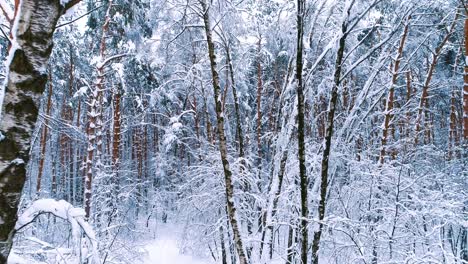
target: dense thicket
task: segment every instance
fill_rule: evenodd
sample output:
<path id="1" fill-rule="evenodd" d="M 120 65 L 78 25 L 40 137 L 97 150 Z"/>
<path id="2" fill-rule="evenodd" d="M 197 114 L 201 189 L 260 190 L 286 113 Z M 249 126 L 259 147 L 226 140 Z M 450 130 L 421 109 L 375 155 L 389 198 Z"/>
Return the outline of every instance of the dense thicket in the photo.
<path id="1" fill-rule="evenodd" d="M 38 198 L 63 199 L 86 210 L 86 216 L 96 229 L 102 261 L 132 263 L 130 243 L 141 240 L 141 234 L 166 222 L 183 226 L 186 238 L 183 249 L 210 256 L 216 263 L 388 263 L 468 263 L 468 60 L 468 4 L 458 0 L 308 0 L 287 1 L 279 0 L 160 0 L 83 0 L 72 14 L 63 15 L 55 30 L 53 52 L 46 68 L 47 82 L 31 144 L 31 152 L 22 202 L 24 208 Z M 60 244 L 69 239 L 61 230 L 67 225 L 59 221 L 53 228 L 48 217 L 40 217 L 36 227 L 19 233 L 16 239 L 20 248 L 32 234 L 51 244 Z M 6 58 L 9 30 L 5 21 L 2 54 Z"/>

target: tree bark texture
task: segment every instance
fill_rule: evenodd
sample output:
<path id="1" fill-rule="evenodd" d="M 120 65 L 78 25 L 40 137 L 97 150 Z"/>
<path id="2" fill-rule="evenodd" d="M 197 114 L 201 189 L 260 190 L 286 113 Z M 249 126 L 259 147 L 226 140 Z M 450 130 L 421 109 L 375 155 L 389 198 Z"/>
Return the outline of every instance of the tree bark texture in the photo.
<path id="1" fill-rule="evenodd" d="M 308 181 L 306 169 L 305 152 L 305 136 L 304 117 L 305 105 L 303 81 L 302 77 L 303 67 L 303 44 L 304 26 L 305 4 L 305 0 L 297 0 L 297 44 L 296 69 L 297 101 L 298 99 L 297 108 L 298 113 L 297 116 L 297 121 L 298 151 L 299 168 L 300 186 L 301 208 L 301 226 L 300 224 L 301 232 L 301 258 L 302 264 L 307 264 L 308 242 L 308 216 L 309 212 L 308 207 Z"/>
<path id="2" fill-rule="evenodd" d="M 227 211 L 233 233 L 236 249 L 239 259 L 239 264 L 247 264 L 248 262 L 244 249 L 243 242 L 241 238 L 240 229 L 236 214 L 236 208 L 234 202 L 234 187 L 232 181 L 232 173 L 228 159 L 227 145 L 224 127 L 224 115 L 222 111 L 221 89 L 219 81 L 219 75 L 217 69 L 215 49 L 212 37 L 212 32 L 210 24 L 209 9 L 205 0 L 202 0 L 201 3 L 203 11 L 203 19 L 207 41 L 210 64 L 211 68 L 216 115 L 217 119 L 217 129 L 221 159 L 222 161 L 225 179 Z"/>
<path id="3" fill-rule="evenodd" d="M 26 177 L 26 166 L 29 159 L 29 154 L 31 137 L 35 127 L 39 109 L 39 100 L 45 88 L 48 78 L 46 68 L 53 46 L 53 34 L 58 20 L 66 8 L 75 3 L 68 3 L 65 7 L 61 5 L 59 0 L 21 0 L 15 20 L 12 35 L 12 45 L 9 51 L 10 55 L 10 61 L 7 75 L 8 81 L 6 82 L 4 102 L 1 108 L 2 112 L 0 118 L 0 263 L 6 263 L 9 254 L 12 246 L 12 240 L 15 232 L 14 228 L 17 217 L 18 205 Z"/>

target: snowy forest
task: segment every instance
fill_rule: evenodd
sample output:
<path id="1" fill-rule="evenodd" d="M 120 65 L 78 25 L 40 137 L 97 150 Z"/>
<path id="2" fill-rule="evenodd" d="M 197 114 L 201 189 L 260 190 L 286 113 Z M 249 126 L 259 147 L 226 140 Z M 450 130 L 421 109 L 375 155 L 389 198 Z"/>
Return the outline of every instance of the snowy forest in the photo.
<path id="1" fill-rule="evenodd" d="M 462 0 L 0 0 L 0 82 L 0 209 L 0 264 L 374 264 L 468 264 L 468 1 Z"/>

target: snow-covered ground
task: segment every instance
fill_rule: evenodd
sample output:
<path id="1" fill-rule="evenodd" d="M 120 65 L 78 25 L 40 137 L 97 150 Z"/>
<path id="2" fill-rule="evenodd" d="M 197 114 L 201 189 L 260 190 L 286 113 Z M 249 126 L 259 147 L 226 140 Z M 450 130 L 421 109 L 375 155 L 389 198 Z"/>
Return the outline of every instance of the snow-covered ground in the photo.
<path id="1" fill-rule="evenodd" d="M 163 237 L 151 243 L 146 246 L 145 249 L 148 253 L 147 260 L 146 258 L 145 264 L 211 264 L 212 262 L 204 260 L 188 255 L 181 254 L 180 251 L 177 238 Z"/>
<path id="2" fill-rule="evenodd" d="M 213 260 L 211 259 L 200 257 L 205 254 L 197 254 L 183 246 L 192 241 L 187 241 L 187 237 L 184 236 L 184 228 L 178 225 L 164 224 L 159 223 L 155 229 L 155 234 L 152 240 L 148 241 L 143 248 L 146 256 L 144 264 L 214 264 Z"/>

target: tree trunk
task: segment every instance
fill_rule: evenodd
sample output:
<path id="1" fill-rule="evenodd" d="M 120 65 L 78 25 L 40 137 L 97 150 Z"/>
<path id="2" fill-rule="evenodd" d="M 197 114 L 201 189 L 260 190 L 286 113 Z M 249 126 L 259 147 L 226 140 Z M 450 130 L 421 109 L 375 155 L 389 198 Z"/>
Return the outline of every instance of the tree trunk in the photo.
<path id="1" fill-rule="evenodd" d="M 110 14 L 113 3 L 113 1 L 109 0 L 107 9 L 102 29 L 102 33 L 99 52 L 100 54 L 100 63 L 98 63 L 97 72 L 97 77 L 95 89 L 93 90 L 89 99 L 89 107 L 92 111 L 88 111 L 88 127 L 87 131 L 88 143 L 86 165 L 85 187 L 84 196 L 86 219 L 89 219 L 91 210 L 92 186 L 93 177 L 99 172 L 100 160 L 102 145 L 102 101 L 104 85 L 104 76 L 105 74 L 104 69 L 105 65 L 103 63 L 105 60 L 107 34 L 111 18 Z"/>
<path id="2" fill-rule="evenodd" d="M 220 237 L 221 254 L 221 258 L 222 264 L 227 264 L 227 254 L 225 245 L 224 236 L 224 230 L 223 225 L 220 225 L 219 229 Z"/>
<path id="3" fill-rule="evenodd" d="M 70 155 L 69 150 L 71 147 L 71 139 L 67 132 L 61 132 L 59 136 L 59 146 L 60 163 L 59 161 L 60 174 L 61 176 L 59 180 L 60 184 L 57 183 L 57 178 L 53 176 L 51 187 L 51 192 L 52 196 L 57 196 L 58 192 L 64 194 L 63 189 L 65 186 L 65 179 L 69 174 L 69 159 Z M 62 103 L 61 107 L 62 107 L 60 115 L 62 120 L 64 124 L 68 125 L 72 123 L 72 111 L 71 106 L 67 104 L 68 98 L 72 96 L 72 92 L 66 93 L 64 91 Z"/>
<path id="4" fill-rule="evenodd" d="M 463 93 L 463 136 L 465 141 L 468 141 L 468 18 L 466 18 L 464 24 L 465 54 L 464 78 Z"/>
<path id="5" fill-rule="evenodd" d="M 236 208 L 234 202 L 234 187 L 232 181 L 232 174 L 228 160 L 227 145 L 224 128 L 224 114 L 222 113 L 221 90 L 219 82 L 219 76 L 216 67 L 216 59 L 214 43 L 212 39 L 212 35 L 209 17 L 209 9 L 205 1 L 203 0 L 199 2 L 201 3 L 203 11 L 203 18 L 208 48 L 211 69 L 215 104 L 217 123 L 217 129 L 219 140 L 220 153 L 224 171 L 226 194 L 226 199 L 228 216 L 232 228 L 237 252 L 240 264 L 247 264 L 248 262 L 244 249 L 239 226 L 236 214 Z"/>
<path id="6" fill-rule="evenodd" d="M 98 95 L 96 90 L 93 90 L 90 97 L 88 116 L 88 121 L 86 135 L 87 133 L 87 150 L 85 174 L 84 193 L 84 207 L 87 219 L 89 219 L 91 208 L 92 185 L 93 175 L 93 169 L 96 135 L 95 137 L 96 130 L 97 106 L 98 102 L 97 99 Z"/>
<path id="7" fill-rule="evenodd" d="M 272 258 L 273 246 L 273 226 L 271 222 L 275 217 L 280 196 L 282 189 L 289 149 L 288 145 L 293 139 L 293 130 L 288 128 L 291 124 L 287 120 L 291 118 L 287 116 L 284 119 L 285 122 L 281 122 L 283 114 L 284 105 L 286 104 L 283 97 L 290 79 L 293 67 L 292 66 L 293 60 L 290 60 L 284 79 L 283 87 L 279 87 L 279 83 L 277 89 L 279 105 L 276 120 L 270 120 L 272 122 L 271 126 L 277 138 L 277 142 L 281 141 L 282 135 L 277 135 L 285 133 L 286 142 L 277 146 L 272 156 L 272 168 L 270 184 L 268 191 L 268 203 L 266 207 L 267 209 L 262 218 L 264 228 L 262 233 L 260 249 L 260 256 L 263 263 L 267 263 Z M 278 161 L 275 157 L 278 155 L 275 153 L 280 153 L 279 168 L 275 165 Z M 271 112 L 270 117 L 272 119 L 273 114 Z M 275 178 L 275 171 L 277 176 Z"/>
<path id="8" fill-rule="evenodd" d="M 257 51 L 257 85 L 257 94 L 256 98 L 257 106 L 257 116 L 256 125 L 257 125 L 256 129 L 257 151 L 258 155 L 257 160 L 257 165 L 260 166 L 261 164 L 262 157 L 261 142 L 261 127 L 262 123 L 261 102 L 262 92 L 263 86 L 262 77 L 261 56 L 261 38 L 260 36 L 257 46 L 258 44 Z"/>
<path id="9" fill-rule="evenodd" d="M 439 44 L 436 48 L 433 54 L 431 63 L 430 63 L 426 78 L 423 85 L 422 92 L 419 105 L 416 119 L 415 136 L 415 144 L 418 144 L 419 133 L 421 129 L 421 125 L 422 119 L 425 120 L 424 114 L 424 110 L 426 103 L 427 98 L 428 100 L 428 94 L 429 86 L 431 81 L 440 55 L 443 48 L 453 33 L 459 14 L 457 13 L 447 33 Z"/>
<path id="10" fill-rule="evenodd" d="M 406 74 L 406 103 L 408 104 L 411 99 L 412 93 L 412 81 L 411 70 L 408 70 Z M 409 138 L 410 129 L 409 129 L 411 118 L 411 113 L 410 111 L 406 111 L 406 118 L 405 123 L 406 127 L 405 128 L 405 137 L 408 138 Z M 406 143 L 404 147 L 405 151 L 406 151 L 407 148 Z"/>
<path id="11" fill-rule="evenodd" d="M 321 165 L 321 174 L 320 197 L 318 208 L 318 230 L 314 232 L 314 236 L 312 246 L 312 264 L 319 264 L 319 258 L 318 254 L 323 227 L 323 220 L 325 216 L 327 191 L 328 191 L 328 181 L 329 159 L 331 148 L 331 144 L 333 133 L 335 113 L 336 109 L 338 94 L 338 88 L 340 84 L 343 58 L 346 40 L 348 35 L 347 28 L 347 19 L 345 19 L 341 27 L 341 36 L 339 41 L 335 65 L 334 78 L 334 83 L 332 88 L 327 117 L 327 125 L 325 135 L 325 141 Z M 350 10 L 352 6 L 351 5 L 347 11 L 347 16 L 349 17 Z"/>
<path id="12" fill-rule="evenodd" d="M 394 88 L 396 84 L 399 74 L 399 68 L 403 53 L 403 50 L 408 33 L 410 16 L 408 16 L 406 25 L 405 26 L 404 31 L 399 44 L 397 57 L 394 65 L 392 71 L 392 77 L 388 96 L 386 101 L 386 105 L 384 113 L 385 115 L 383 127 L 383 133 L 381 142 L 382 146 L 381 147 L 380 158 L 379 160 L 382 165 L 386 154 L 386 148 L 388 136 L 389 128 L 393 114 L 392 115 L 394 96 Z"/>
<path id="13" fill-rule="evenodd" d="M 309 212 L 308 207 L 308 182 L 306 170 L 305 152 L 304 125 L 304 100 L 305 102 L 304 96 L 302 75 L 303 67 L 303 44 L 304 26 L 305 4 L 305 0 L 297 0 L 297 44 L 296 69 L 297 101 L 298 99 L 297 108 L 298 113 L 297 116 L 297 122 L 298 150 L 299 170 L 300 186 L 301 208 L 301 230 L 300 228 L 301 236 L 301 258 L 302 264 L 307 264 L 308 242 L 308 216 Z"/>
<path id="14" fill-rule="evenodd" d="M 288 158 L 289 149 L 286 147 L 282 150 L 279 168 L 276 180 L 273 180 L 271 189 L 269 193 L 271 198 L 269 198 L 269 203 L 267 204 L 272 204 L 271 210 L 267 209 L 266 215 L 264 220 L 264 224 L 266 227 L 262 234 L 261 244 L 260 251 L 260 255 L 263 262 L 267 261 L 267 253 L 270 260 L 272 257 L 273 240 L 272 242 L 273 234 L 273 224 L 269 222 L 272 221 L 275 217 L 280 196 L 282 189 L 287 158 Z M 288 144 L 291 140 L 292 133 L 288 138 Z M 266 238 L 269 240 L 265 243 Z M 264 244 L 266 246 L 264 249 Z"/>
<path id="15" fill-rule="evenodd" d="M 45 122 L 44 120 L 44 125 L 41 137 L 41 141 L 40 146 L 41 144 L 40 157 L 38 171 L 36 189 L 36 196 L 39 196 L 41 190 L 41 186 L 43 171 L 44 164 L 45 160 L 47 144 L 47 138 L 49 122 L 51 105 L 52 93 L 52 87 L 53 89 L 52 80 L 52 74 L 50 65 L 49 65 L 48 94 L 47 98 L 46 113 Z"/>
<path id="16" fill-rule="evenodd" d="M 121 127 L 121 110 L 120 106 L 121 102 L 121 97 L 120 88 L 121 87 L 117 86 L 113 94 L 113 120 L 112 143 L 112 174 L 111 183 L 112 187 L 111 191 L 110 206 L 113 211 L 117 209 L 118 196 L 119 188 L 119 177 L 120 155 Z M 109 221 L 113 220 L 112 219 L 112 215 L 110 215 Z"/>
<path id="17" fill-rule="evenodd" d="M 53 34 L 58 20 L 63 13 L 65 8 L 71 7 L 76 1 L 69 2 L 66 7 L 61 6 L 59 0 L 21 0 L 14 26 L 17 32 L 12 32 L 12 46 L 10 50 L 11 58 L 7 75 L 6 95 L 3 100 L 4 108 L 0 99 L 0 108 L 3 112 L 0 119 L 0 220 L 0 263 L 6 263 L 12 244 L 19 200 L 26 176 L 26 165 L 29 160 L 30 140 L 37 120 L 39 100 L 45 88 L 47 77 L 45 69 L 52 50 L 53 42 Z M 0 93 L 1 99 L 4 91 Z"/>
<path id="18" fill-rule="evenodd" d="M 449 131 L 449 143 L 448 156 L 448 160 L 452 160 L 453 157 L 456 156 L 456 151 L 458 135 L 457 134 L 457 123 L 456 104 L 455 91 L 452 91 L 451 96 L 450 116 Z"/>
<path id="19" fill-rule="evenodd" d="M 291 224 L 288 229 L 288 233 L 287 252 L 287 257 L 286 264 L 293 264 L 295 257 L 294 243 L 296 239 L 296 234 L 295 236 L 294 230 L 295 230 Z"/>
<path id="20" fill-rule="evenodd" d="M 239 148 L 238 146 L 239 153 L 239 157 L 242 158 L 244 157 L 244 140 L 243 136 L 242 123 L 240 111 L 239 101 L 234 77 L 234 73 L 230 51 L 229 47 L 227 45 L 226 50 L 226 57 L 230 74 L 230 76 L 232 87 L 232 92 L 234 100 L 235 113 L 236 119 L 236 128 L 238 139 Z M 242 165 L 245 165 L 243 161 Z"/>

